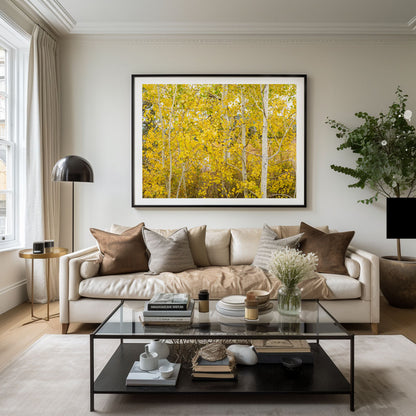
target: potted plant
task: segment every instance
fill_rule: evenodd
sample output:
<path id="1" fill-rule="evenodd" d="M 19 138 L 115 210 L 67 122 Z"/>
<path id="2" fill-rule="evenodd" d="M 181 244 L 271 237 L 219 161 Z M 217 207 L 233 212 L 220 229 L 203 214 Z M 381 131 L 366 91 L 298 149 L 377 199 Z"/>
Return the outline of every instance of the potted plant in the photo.
<path id="1" fill-rule="evenodd" d="M 354 115 L 363 121 L 359 127 L 351 128 L 334 120 L 328 119 L 326 123 L 337 131 L 336 136 L 344 140 L 337 150 L 350 149 L 358 155 L 355 168 L 331 165 L 333 170 L 353 177 L 356 181 L 348 187 L 355 188 L 369 188 L 375 193 L 367 199 L 360 200 L 361 203 L 370 204 L 377 200 L 380 195 L 389 198 L 412 198 L 416 196 L 416 134 L 415 127 L 410 124 L 412 112 L 406 109 L 407 95 L 398 87 L 395 94 L 397 99 L 389 108 L 388 112 L 373 116 L 365 112 L 359 112 Z M 391 305 L 401 307 L 412 307 L 416 305 L 416 258 L 402 257 L 401 252 L 400 238 L 397 238 L 397 256 L 388 256 L 380 258 L 380 282 L 383 293 Z"/>

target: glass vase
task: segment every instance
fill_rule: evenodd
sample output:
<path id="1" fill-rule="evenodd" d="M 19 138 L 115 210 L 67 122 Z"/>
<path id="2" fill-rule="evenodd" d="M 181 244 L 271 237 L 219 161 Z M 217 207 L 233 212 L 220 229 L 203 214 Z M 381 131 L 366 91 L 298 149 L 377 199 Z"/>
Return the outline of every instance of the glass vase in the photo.
<path id="1" fill-rule="evenodd" d="M 278 291 L 278 310 L 280 314 L 287 315 L 299 315 L 301 311 L 301 290 L 297 286 L 293 287 L 289 287 L 282 284 Z"/>

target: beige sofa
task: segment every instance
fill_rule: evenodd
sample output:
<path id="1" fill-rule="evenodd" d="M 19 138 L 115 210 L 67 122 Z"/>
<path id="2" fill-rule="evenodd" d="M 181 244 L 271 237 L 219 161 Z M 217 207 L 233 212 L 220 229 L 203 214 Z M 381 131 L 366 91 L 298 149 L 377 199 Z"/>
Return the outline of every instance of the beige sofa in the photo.
<path id="1" fill-rule="evenodd" d="M 118 275 L 110 275 L 85 278 L 81 276 L 82 264 L 98 257 L 99 251 L 97 245 L 61 257 L 59 281 L 60 287 L 60 317 L 63 333 L 67 332 L 70 323 L 100 323 L 117 306 L 121 299 L 148 299 L 156 292 L 182 290 L 183 278 L 182 274 L 164 273 L 157 275 L 141 272 Z M 189 289 L 195 298 L 197 289 L 205 288 L 218 297 L 231 294 L 244 294 L 248 290 L 253 288 L 253 276 L 258 276 L 260 286 L 269 289 L 274 296 L 276 292 L 272 279 L 259 272 L 254 266 L 250 266 L 256 254 L 262 232 L 261 228 L 220 229 L 207 229 L 205 240 L 207 253 L 211 266 L 188 271 L 186 277 L 194 282 L 195 290 Z M 320 301 L 338 321 L 344 323 L 371 323 L 373 332 L 377 333 L 379 318 L 379 260 L 377 256 L 349 245 L 346 255 L 345 264 L 349 275 L 321 273 L 331 293 L 330 299 Z M 299 232 L 299 226 L 277 226 L 273 227 L 279 235 L 287 234 L 289 229 L 292 235 Z M 168 236 L 169 230 L 158 230 Z M 118 226 L 112 226 L 113 233 Z M 201 285 L 197 284 L 201 277 Z"/>

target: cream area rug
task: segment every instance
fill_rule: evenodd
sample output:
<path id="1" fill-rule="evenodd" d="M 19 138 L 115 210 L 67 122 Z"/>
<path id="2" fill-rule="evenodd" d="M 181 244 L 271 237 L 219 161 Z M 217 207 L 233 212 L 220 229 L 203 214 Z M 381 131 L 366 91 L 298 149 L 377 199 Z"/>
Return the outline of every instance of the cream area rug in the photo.
<path id="1" fill-rule="evenodd" d="M 56 416 L 69 416 L 92 415 L 89 411 L 89 335 L 45 335 L 0 373 L 0 416 Z M 95 395 L 96 414 L 101 415 L 197 416 L 265 415 L 270 416 L 303 415 L 338 416 L 355 414 L 349 411 L 349 396 L 306 395 L 285 397 L 281 395 L 275 397 L 260 395 L 219 396 L 141 395 Z M 416 345 L 403 336 L 380 336 L 356 336 L 356 415 L 399 416 L 412 416 L 416 414 Z M 345 375 L 349 373 L 349 342 L 340 340 L 321 341 L 324 348 Z M 100 340 L 95 342 L 97 371 L 109 358 L 118 344 L 113 340 Z"/>

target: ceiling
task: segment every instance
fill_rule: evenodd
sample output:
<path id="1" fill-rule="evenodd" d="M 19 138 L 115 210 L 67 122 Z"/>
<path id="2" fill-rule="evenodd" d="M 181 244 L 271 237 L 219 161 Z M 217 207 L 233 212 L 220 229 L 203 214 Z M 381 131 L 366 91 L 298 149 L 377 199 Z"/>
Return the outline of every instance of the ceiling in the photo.
<path id="1" fill-rule="evenodd" d="M 403 35 L 412 36 L 416 35 L 416 0 L 58 0 L 12 0 L 17 5 L 41 17 L 60 35 L 99 34 L 173 35 Z"/>

